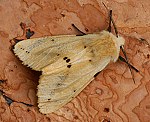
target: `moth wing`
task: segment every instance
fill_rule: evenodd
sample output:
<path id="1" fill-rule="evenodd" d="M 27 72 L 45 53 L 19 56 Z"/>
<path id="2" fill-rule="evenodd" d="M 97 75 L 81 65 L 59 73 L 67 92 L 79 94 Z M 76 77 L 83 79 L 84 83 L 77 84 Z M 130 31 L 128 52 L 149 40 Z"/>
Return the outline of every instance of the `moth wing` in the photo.
<path id="1" fill-rule="evenodd" d="M 55 36 L 43 38 L 25 40 L 16 44 L 14 51 L 17 56 L 22 60 L 25 65 L 27 65 L 33 69 L 38 71 L 42 71 L 42 75 L 40 78 L 38 88 L 38 105 L 40 109 L 41 113 L 50 113 L 55 111 L 70 101 L 82 91 L 90 82 L 95 74 L 103 69 L 113 58 L 118 56 L 117 50 L 114 42 L 109 32 L 102 32 L 98 34 L 90 34 L 83 36 L 74 36 L 76 35 L 68 36 Z"/>
<path id="2" fill-rule="evenodd" d="M 82 40 L 83 36 L 67 35 L 63 35 L 61 36 L 52 36 L 40 38 L 32 39 L 25 40 L 20 42 L 15 45 L 14 51 L 15 55 L 16 55 L 22 60 L 24 65 L 26 65 L 31 68 L 37 71 L 41 71 L 42 69 L 43 68 L 50 64 L 51 64 L 63 57 L 63 56 L 67 54 L 67 55 L 71 56 L 76 54 L 82 50 L 83 50 L 82 43 L 83 42 L 78 40 Z M 73 49 L 74 48 L 76 49 Z"/>
<path id="3" fill-rule="evenodd" d="M 47 71 L 50 70 L 52 69 L 48 69 L 45 70 L 40 78 L 38 88 L 38 94 L 37 92 L 38 100 L 38 106 L 40 110 L 40 112 L 45 114 L 49 113 L 54 112 L 63 106 L 70 101 L 80 93 L 91 81 L 96 73 L 100 71 L 110 62 L 111 58 L 112 57 L 107 57 L 100 61 L 98 61 L 93 63 L 88 61 L 80 62 L 76 64 L 73 64 L 70 68 L 64 67 L 62 69 L 56 70 L 57 71 L 49 74 L 47 74 Z"/>

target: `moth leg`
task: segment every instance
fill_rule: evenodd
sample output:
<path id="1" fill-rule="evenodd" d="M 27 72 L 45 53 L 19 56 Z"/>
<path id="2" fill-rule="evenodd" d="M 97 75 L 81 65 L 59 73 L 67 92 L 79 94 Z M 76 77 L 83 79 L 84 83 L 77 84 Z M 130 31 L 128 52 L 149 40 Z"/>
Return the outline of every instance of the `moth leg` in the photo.
<path id="1" fill-rule="evenodd" d="M 11 103 L 15 102 L 24 104 L 25 105 L 30 107 L 33 106 L 33 105 L 22 102 L 18 102 L 12 99 L 5 95 L 3 91 L 1 89 L 0 92 L 1 96 L 2 95 L 6 102 L 10 107 Z"/>
<path id="2" fill-rule="evenodd" d="M 73 24 L 72 25 L 77 31 L 81 33 L 81 34 L 76 35 L 78 36 L 82 36 L 87 34 L 85 33 L 80 30 Z"/>
<path id="3" fill-rule="evenodd" d="M 23 31 L 23 35 L 19 37 L 16 37 L 10 40 L 11 46 L 10 45 L 10 49 L 14 54 L 13 50 L 15 45 L 19 42 L 23 40 L 25 39 L 23 38 L 30 39 L 31 35 L 32 37 L 34 33 L 34 31 L 31 31 L 29 27 L 29 29 L 26 29 L 26 24 L 21 22 L 20 25 L 20 26 Z"/>
<path id="4" fill-rule="evenodd" d="M 26 38 L 29 39 L 30 39 L 30 37 L 34 35 L 34 31 L 31 31 L 30 28 L 26 30 Z"/>

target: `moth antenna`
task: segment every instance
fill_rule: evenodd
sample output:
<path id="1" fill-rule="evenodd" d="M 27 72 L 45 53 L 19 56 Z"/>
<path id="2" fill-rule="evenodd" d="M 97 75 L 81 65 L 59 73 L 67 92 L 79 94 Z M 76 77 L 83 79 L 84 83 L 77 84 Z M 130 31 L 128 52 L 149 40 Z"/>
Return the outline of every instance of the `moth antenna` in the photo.
<path id="1" fill-rule="evenodd" d="M 133 73 L 131 69 L 131 68 L 135 70 L 137 72 L 139 72 L 139 70 L 129 63 L 128 62 L 128 61 L 121 56 L 119 56 L 119 59 L 127 64 L 131 73 L 132 77 L 132 78 L 135 84 L 135 81 Z"/>
<path id="2" fill-rule="evenodd" d="M 82 34 L 76 36 L 82 36 L 87 34 L 83 32 L 79 29 L 73 24 L 72 25 L 77 31 L 81 33 Z"/>
<path id="3" fill-rule="evenodd" d="M 135 70 L 137 72 L 139 72 L 139 70 L 133 66 L 134 65 L 129 64 L 131 68 Z M 121 56 L 119 56 L 119 59 L 124 62 L 127 63 L 127 61 Z"/>
<path id="4" fill-rule="evenodd" d="M 131 69 L 131 65 L 128 60 L 128 58 L 124 49 L 123 46 L 120 46 L 121 50 L 122 50 L 123 54 L 125 57 L 126 62 L 128 66 L 132 76 L 132 78 L 135 84 L 134 76 L 133 73 Z M 113 20 L 111 20 L 115 31 L 116 36 L 118 39 L 118 31 L 114 21 L 112 17 L 111 19 Z"/>
<path id="5" fill-rule="evenodd" d="M 107 29 L 108 32 L 111 32 L 111 28 L 112 16 L 112 10 L 110 10 L 109 17 L 109 25 Z"/>
<path id="6" fill-rule="evenodd" d="M 105 7 L 107 10 L 108 11 L 110 11 L 110 15 L 109 15 L 111 20 L 110 19 L 109 26 L 111 25 L 111 22 L 112 22 L 115 32 L 117 39 L 118 37 L 118 31 L 112 16 L 112 10 L 109 10 L 106 5 L 102 2 Z M 125 64 L 126 62 L 128 66 L 132 76 L 132 78 L 134 82 L 135 84 L 135 82 L 132 70 L 131 69 L 131 64 L 129 64 L 127 56 L 125 50 L 124 51 L 123 46 L 120 46 L 120 47 L 122 51 L 124 56 L 125 56 L 125 61 L 126 59 Z M 110 33 L 109 28 L 111 29 L 112 28 L 108 27 L 108 30 Z"/>
<path id="7" fill-rule="evenodd" d="M 110 17 L 109 24 L 112 22 L 115 32 L 117 38 L 118 37 L 118 31 L 117 28 L 113 19 L 113 17 L 112 17 L 112 10 L 109 10 L 108 7 L 105 5 L 105 3 L 102 2 L 107 11 L 110 11 L 109 17 Z M 112 21 L 110 22 L 110 21 Z M 110 25 L 109 25 L 110 26 Z"/>
<path id="8" fill-rule="evenodd" d="M 123 46 L 120 47 L 125 57 L 126 62 L 128 66 L 132 76 L 132 78 L 134 82 L 135 84 L 135 82 L 132 70 L 131 69 L 131 65 L 128 61 L 128 60 L 125 50 L 124 51 Z"/>
<path id="9" fill-rule="evenodd" d="M 118 37 L 118 31 L 114 21 L 112 17 L 112 22 L 115 32 L 117 39 Z"/>

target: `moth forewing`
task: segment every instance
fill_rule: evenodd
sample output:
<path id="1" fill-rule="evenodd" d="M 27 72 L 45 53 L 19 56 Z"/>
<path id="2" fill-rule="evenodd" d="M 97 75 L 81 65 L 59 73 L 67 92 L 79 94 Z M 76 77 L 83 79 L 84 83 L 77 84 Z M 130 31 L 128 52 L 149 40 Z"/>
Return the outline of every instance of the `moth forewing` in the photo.
<path id="1" fill-rule="evenodd" d="M 120 46 L 124 44 L 124 40 L 122 37 L 116 38 L 113 34 L 106 31 L 103 31 L 98 33 L 93 34 L 89 34 L 82 36 L 52 36 L 44 38 L 34 39 L 25 40 L 16 44 L 14 51 L 17 56 L 22 60 L 24 64 L 32 68 L 32 69 L 42 71 L 42 75 L 40 76 L 37 95 L 38 97 L 38 105 L 40 112 L 46 114 L 54 112 L 63 106 L 70 101 L 82 91 L 91 81 L 96 73 L 103 70 L 110 61 L 116 61 L 118 58 L 120 50 Z"/>

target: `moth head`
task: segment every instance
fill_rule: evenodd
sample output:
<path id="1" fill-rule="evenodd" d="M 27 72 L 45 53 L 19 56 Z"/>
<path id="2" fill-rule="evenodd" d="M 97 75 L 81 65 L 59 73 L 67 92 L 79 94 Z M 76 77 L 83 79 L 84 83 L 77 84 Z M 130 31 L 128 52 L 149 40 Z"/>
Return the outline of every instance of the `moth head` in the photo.
<path id="1" fill-rule="evenodd" d="M 120 50 L 120 48 L 124 46 L 125 42 L 125 39 L 123 37 L 119 36 L 117 37 L 113 35 L 113 40 L 115 44 L 116 50 L 117 51 L 115 56 L 113 57 L 113 61 L 116 62 L 119 56 Z"/>
<path id="2" fill-rule="evenodd" d="M 116 43 L 118 47 L 124 46 L 125 42 L 125 39 L 122 37 L 117 37 L 116 39 Z"/>

